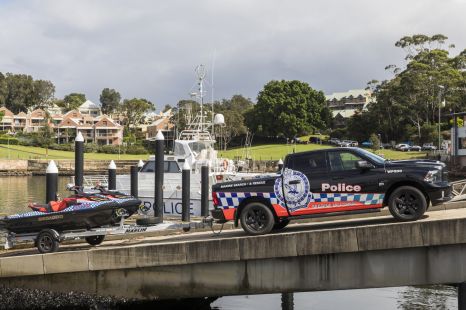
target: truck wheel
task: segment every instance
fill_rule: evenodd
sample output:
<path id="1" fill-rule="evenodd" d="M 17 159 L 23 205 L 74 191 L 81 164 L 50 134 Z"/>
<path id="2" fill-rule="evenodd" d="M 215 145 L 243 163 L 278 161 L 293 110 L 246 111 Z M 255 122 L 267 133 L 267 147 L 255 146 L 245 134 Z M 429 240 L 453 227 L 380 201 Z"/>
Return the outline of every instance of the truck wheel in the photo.
<path id="1" fill-rule="evenodd" d="M 427 202 L 425 197 L 423 193 L 418 189 L 414 187 L 410 186 L 401 186 L 393 191 L 389 198 L 389 210 L 393 217 L 401 221 L 413 221 L 419 219 L 425 212 L 427 208 Z"/>
<path id="2" fill-rule="evenodd" d="M 251 235 L 257 235 L 266 234 L 270 232 L 273 228 L 275 221 L 272 211 L 265 205 L 257 202 L 253 202 L 245 206 L 241 213 L 240 218 L 241 225 L 244 231 Z"/>
<path id="3" fill-rule="evenodd" d="M 280 220 L 274 224 L 273 229 L 274 230 L 280 230 L 286 227 L 290 222 L 290 220 L 288 219 L 282 219 Z"/>
<path id="4" fill-rule="evenodd" d="M 86 242 L 91 245 L 93 246 L 98 245 L 102 243 L 105 237 L 105 235 L 95 235 L 97 236 L 93 236 L 85 237 Z"/>
<path id="5" fill-rule="evenodd" d="M 40 232 L 37 238 L 36 239 L 36 246 L 40 253 L 51 253 L 56 251 L 57 250 L 59 246 L 59 242 L 56 236 L 53 232 L 48 230 L 43 230 L 45 231 Z"/>

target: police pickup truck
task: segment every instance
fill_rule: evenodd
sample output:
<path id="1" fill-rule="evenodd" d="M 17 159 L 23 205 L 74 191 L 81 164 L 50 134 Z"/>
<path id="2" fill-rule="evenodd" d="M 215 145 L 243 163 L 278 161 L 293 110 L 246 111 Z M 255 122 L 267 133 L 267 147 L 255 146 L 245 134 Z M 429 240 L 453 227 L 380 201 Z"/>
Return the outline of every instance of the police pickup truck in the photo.
<path id="1" fill-rule="evenodd" d="M 255 235 L 268 233 L 274 229 L 282 229 L 292 220 L 297 219 L 379 211 L 383 207 L 388 206 L 390 213 L 399 221 L 415 221 L 423 215 L 430 204 L 434 205 L 447 201 L 451 198 L 451 187 L 448 182 L 445 164 L 435 160 L 409 160 L 391 161 L 359 148 L 331 148 L 321 150 L 290 154 L 285 159 L 283 169 L 278 175 L 238 181 L 213 184 L 212 191 L 214 207 L 211 214 L 217 222 L 235 221 L 236 227 L 240 222 L 242 227 L 247 233 Z"/>

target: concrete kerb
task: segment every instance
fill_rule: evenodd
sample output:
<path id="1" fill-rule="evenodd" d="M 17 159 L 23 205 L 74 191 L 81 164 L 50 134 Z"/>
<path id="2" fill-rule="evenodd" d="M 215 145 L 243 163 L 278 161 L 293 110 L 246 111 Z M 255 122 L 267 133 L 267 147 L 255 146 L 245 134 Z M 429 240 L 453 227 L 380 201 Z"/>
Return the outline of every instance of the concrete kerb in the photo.
<path id="1" fill-rule="evenodd" d="M 344 228 L 346 229 L 332 230 L 324 230 L 316 231 L 312 234 L 300 233 L 296 234 L 296 252 L 298 256 L 310 255 L 325 254 L 340 252 L 357 252 L 359 249 L 357 235 L 357 228 Z"/>
<path id="2" fill-rule="evenodd" d="M 39 255 L 31 255 L 12 257 L 1 258 L 1 267 L 2 265 L 1 273 L 1 277 L 16 277 L 20 276 L 41 275 L 45 274 L 44 269 L 43 254 Z"/>
<path id="3" fill-rule="evenodd" d="M 63 252 L 47 254 L 42 256 L 44 267 L 44 274 L 73 272 L 88 271 L 89 269 L 89 256 L 88 258 L 89 251 L 76 251 L 74 252 Z"/>

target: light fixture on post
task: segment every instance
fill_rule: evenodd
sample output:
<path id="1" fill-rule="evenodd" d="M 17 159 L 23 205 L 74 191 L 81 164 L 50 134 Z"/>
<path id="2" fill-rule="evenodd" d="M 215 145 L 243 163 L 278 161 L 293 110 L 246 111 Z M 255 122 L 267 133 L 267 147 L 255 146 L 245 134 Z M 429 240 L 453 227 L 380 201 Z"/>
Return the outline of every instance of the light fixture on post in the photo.
<path id="1" fill-rule="evenodd" d="M 440 135 L 441 129 L 441 115 L 442 97 L 442 93 L 444 92 L 444 88 L 446 88 L 442 85 L 438 85 L 439 89 L 438 98 L 438 106 L 439 104 L 438 113 L 438 150 L 440 153 L 441 147 L 441 133 Z"/>

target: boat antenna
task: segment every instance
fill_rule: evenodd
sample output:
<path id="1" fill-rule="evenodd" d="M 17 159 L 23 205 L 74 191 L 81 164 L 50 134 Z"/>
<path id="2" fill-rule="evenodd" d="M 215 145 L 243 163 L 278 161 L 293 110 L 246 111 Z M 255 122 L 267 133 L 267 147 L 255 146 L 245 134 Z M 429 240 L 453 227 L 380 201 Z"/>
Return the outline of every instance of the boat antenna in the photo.
<path id="1" fill-rule="evenodd" d="M 203 109 L 203 81 L 205 77 L 206 73 L 206 71 L 205 66 L 201 64 L 196 67 L 195 71 L 198 77 L 199 82 L 198 83 L 199 87 L 200 105 L 201 112 L 200 117 L 200 126 L 201 126 L 200 130 L 203 131 L 204 120 Z"/>
<path id="2" fill-rule="evenodd" d="M 214 52 L 212 60 L 211 80 L 211 100 L 212 116 L 211 114 L 212 134 L 214 138 L 215 136 L 214 115 L 214 74 L 216 55 L 216 49 L 214 49 Z"/>

